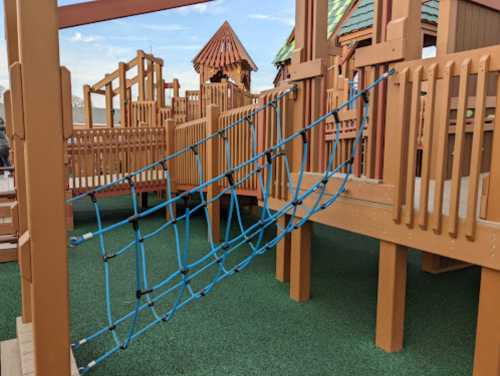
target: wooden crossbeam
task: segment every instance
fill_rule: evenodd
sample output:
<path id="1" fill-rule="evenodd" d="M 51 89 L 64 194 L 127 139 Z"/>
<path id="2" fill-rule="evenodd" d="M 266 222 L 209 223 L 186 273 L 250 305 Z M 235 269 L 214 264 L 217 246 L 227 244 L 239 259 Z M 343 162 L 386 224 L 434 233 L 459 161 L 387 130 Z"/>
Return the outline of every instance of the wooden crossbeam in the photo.
<path id="1" fill-rule="evenodd" d="M 84 25 L 137 15 L 149 13 L 213 1 L 214 0 L 94 0 L 86 2 L 62 6 L 58 7 L 59 13 L 59 29 L 62 29 Z"/>

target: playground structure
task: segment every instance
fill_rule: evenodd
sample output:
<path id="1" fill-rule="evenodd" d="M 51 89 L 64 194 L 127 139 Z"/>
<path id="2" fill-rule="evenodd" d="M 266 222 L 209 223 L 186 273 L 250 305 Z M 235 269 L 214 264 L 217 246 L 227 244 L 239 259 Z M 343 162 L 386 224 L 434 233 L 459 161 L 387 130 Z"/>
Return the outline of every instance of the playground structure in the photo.
<path id="1" fill-rule="evenodd" d="M 479 266 L 482 270 L 474 369 L 474 376 L 498 375 L 500 360 L 500 264 L 497 253 L 500 230 L 500 202 L 494 193 L 500 190 L 500 133 L 498 129 L 500 50 L 494 25 L 498 25 L 500 7 L 495 1 L 440 0 L 436 40 L 437 58 L 422 59 L 422 6 L 422 0 L 374 1 L 373 25 L 370 31 L 371 45 L 360 41 L 349 51 L 330 45 L 327 36 L 328 1 L 297 0 L 295 47 L 289 68 L 293 94 L 282 100 L 284 136 L 299 132 L 341 103 L 340 97 L 357 97 L 357 104 L 332 114 L 334 121 L 323 121 L 309 131 L 306 172 L 301 179 L 302 140 L 293 140 L 284 151 L 290 159 L 293 186 L 298 186 L 303 194 L 321 181 L 334 143 L 338 145 L 336 167 L 349 160 L 354 177 L 343 192 L 341 176 L 330 176 L 325 196 L 332 197 L 341 192 L 334 205 L 326 207 L 308 218 L 306 206 L 312 207 L 319 193 L 311 192 L 302 203 L 296 202 L 297 216 L 309 219 L 283 238 L 277 246 L 276 278 L 290 282 L 290 296 L 297 301 L 307 301 L 310 295 L 311 221 L 380 239 L 380 255 L 376 337 L 377 346 L 389 352 L 401 351 L 403 344 L 407 254 L 410 247 L 432 255 L 430 267 L 441 271 L 444 257 Z M 5 0 L 11 85 L 7 98 L 11 101 L 15 146 L 16 184 L 20 233 L 19 255 L 23 285 L 23 323 L 33 322 L 33 349 L 36 375 L 70 375 L 65 206 L 65 183 L 68 179 L 63 164 L 63 147 L 74 131 L 70 115 L 69 71 L 59 68 L 57 27 L 114 18 L 104 9 L 84 21 L 79 7 L 99 5 L 86 3 L 57 9 L 53 1 L 45 0 L 35 3 L 18 3 Z M 166 154 L 187 147 L 226 126 L 255 112 L 257 103 L 221 113 L 220 104 L 214 102 L 204 116 L 183 124 L 170 116 L 160 131 Z M 285 168 L 278 164 L 267 200 L 255 184 L 245 188 L 254 191 L 262 206 L 277 210 L 291 202 Z M 207 166 L 207 181 L 228 170 L 222 145 L 210 143 L 198 151 Z M 259 131 L 257 151 L 263 152 L 280 141 L 272 131 L 270 112 L 262 111 L 256 116 L 256 127 Z M 198 187 L 197 176 L 183 175 L 197 160 L 187 154 L 178 165 L 167 168 L 175 175 L 174 184 L 187 190 Z M 365 96 L 356 96 L 383 74 L 392 71 L 396 73 Z M 265 105 L 290 88 L 282 84 L 276 90 L 262 95 L 257 101 Z M 236 167 L 252 157 L 241 146 L 230 159 Z M 136 121 L 137 126 L 123 127 L 138 137 L 147 121 Z M 248 134 L 234 132 L 232 143 L 244 145 Z M 123 131 L 110 121 L 104 132 Z M 354 80 L 354 74 L 358 76 L 356 92 L 345 82 Z M 284 229 L 290 220 L 285 215 L 277 220 Z M 146 158 L 136 158 L 134 168 L 148 163 Z M 40 35 L 44 36 L 46 49 L 37 49 Z M 42 208 L 48 199 L 54 204 L 50 213 Z M 39 76 L 39 62 L 51 68 Z M 361 124 L 366 110 L 369 121 L 365 131 Z M 46 139 L 56 144 L 52 151 L 44 147 Z M 40 121 L 53 125 L 42 130 L 35 124 Z M 48 179 L 42 164 L 53 166 Z M 47 97 L 44 107 L 37 105 L 40 95 Z M 217 209 L 210 213 L 211 222 L 217 223 Z M 99 181 L 85 188 L 92 189 L 109 182 Z M 136 4 L 138 13 L 153 10 Z M 466 37 L 471 31 L 462 27 L 470 24 L 475 38 Z M 329 70 L 331 60 L 344 62 Z M 173 84 L 158 84 L 161 89 L 177 87 Z M 362 143 L 353 142 L 363 132 Z M 16 153 L 24 148 L 26 159 Z M 37 24 L 35 17 L 47 21 Z M 67 12 L 75 12 L 67 21 Z M 336 72 L 330 80 L 327 72 Z M 83 132 L 101 132 L 95 128 Z M 349 12 L 357 10 L 354 3 Z"/>

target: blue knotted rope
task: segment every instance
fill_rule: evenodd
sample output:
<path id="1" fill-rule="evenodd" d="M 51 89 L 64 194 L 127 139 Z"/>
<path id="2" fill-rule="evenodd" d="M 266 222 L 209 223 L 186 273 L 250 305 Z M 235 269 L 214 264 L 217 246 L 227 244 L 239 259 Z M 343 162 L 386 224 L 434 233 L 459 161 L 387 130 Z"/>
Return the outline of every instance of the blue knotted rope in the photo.
<path id="1" fill-rule="evenodd" d="M 90 198 L 95 211 L 97 226 L 95 231 L 70 239 L 72 246 L 78 246 L 93 238 L 97 238 L 104 269 L 106 326 L 72 345 L 74 350 L 110 332 L 115 346 L 79 370 L 81 374 L 85 374 L 115 353 L 128 348 L 131 342 L 158 324 L 172 320 L 182 307 L 209 294 L 218 283 L 248 267 L 255 258 L 274 248 L 286 235 L 304 225 L 313 215 L 329 207 L 344 193 L 353 169 L 354 156 L 361 143 L 368 116 L 368 92 L 395 73 L 391 70 L 376 80 L 365 89 L 356 93 L 344 104 L 322 116 L 301 130 L 285 137 L 283 133 L 283 116 L 279 103 L 294 90 L 288 90 L 244 117 L 215 133 L 207 136 L 194 144 L 124 177 L 74 198 L 70 202 Z M 110 268 L 111 261 L 131 251 L 135 251 L 135 300 L 133 310 L 118 318 L 114 318 L 111 295 Z M 307 164 L 310 147 L 308 134 L 331 116 L 335 117 L 336 137 L 320 180 L 307 189 L 302 186 Z M 173 231 L 177 264 L 177 270 L 165 276 L 160 282 L 152 284 L 149 278 L 146 245 L 147 240 L 159 236 L 170 227 Z M 129 184 L 132 207 L 132 216 L 108 226 L 103 225 L 100 205 L 97 199 L 97 194 L 125 182 Z M 359 98 L 364 98 L 363 116 L 353 143 L 349 160 L 341 162 L 334 166 L 337 148 L 340 141 L 340 130 L 339 111 L 348 108 Z M 137 190 L 134 179 L 141 174 L 162 166 L 165 182 L 166 200 L 142 213 L 138 209 Z M 172 190 L 172 179 L 166 163 L 189 153 L 193 153 L 198 177 L 198 186 L 174 196 Z M 198 151 L 200 146 L 215 138 L 222 140 L 226 158 L 226 172 L 206 182 L 204 178 L 204 163 Z M 237 192 L 238 188 L 255 177 L 262 196 L 262 207 L 256 223 L 245 226 Z M 190 223 L 193 213 L 202 212 L 207 225 L 209 249 L 206 254 L 195 261 L 189 262 Z M 277 142 L 262 152 L 257 149 L 256 115 L 269 108 L 274 109 Z M 227 133 L 237 127 L 249 127 L 251 137 L 251 158 L 236 166 L 232 165 L 231 146 Z M 228 215 L 222 241 L 219 245 L 214 240 L 208 207 L 225 196 L 229 195 Z M 273 176 L 273 167 L 278 160 L 283 163 L 288 191 L 288 200 L 277 210 L 271 210 L 270 204 Z M 126 225 L 132 226 L 134 239 L 114 252 L 109 252 L 106 235 Z M 285 147 L 297 139 L 302 139 L 302 157 L 295 186 L 292 182 L 290 166 Z M 141 220 L 165 208 L 169 218 L 153 232 L 145 233 L 141 227 Z M 216 273 L 204 287 L 195 291 L 191 282 L 211 268 L 216 268 Z M 339 189 L 326 199 L 326 189 L 330 179 L 345 169 Z M 231 266 L 227 265 L 228 257 L 243 245 L 247 245 L 251 253 Z M 184 214 L 176 214 L 175 203 L 196 195 L 200 201 L 192 207 L 187 205 Z M 209 199 L 204 191 L 213 184 L 221 185 L 224 180 L 229 184 Z M 152 320 L 139 328 L 139 317 L 146 309 L 151 312 Z M 158 311 L 157 306 L 172 295 L 173 301 L 162 314 Z M 276 236 L 266 242 L 265 231 L 276 226 Z M 120 327 L 128 328 L 123 338 L 116 332 Z M 278 220 L 285 216 L 289 217 L 286 224 L 280 227 Z M 180 223 L 184 223 L 184 238 L 181 239 Z M 237 224 L 238 235 L 233 235 L 233 223 Z M 308 198 L 309 208 L 303 202 Z M 237 174 L 244 175 L 237 179 Z"/>

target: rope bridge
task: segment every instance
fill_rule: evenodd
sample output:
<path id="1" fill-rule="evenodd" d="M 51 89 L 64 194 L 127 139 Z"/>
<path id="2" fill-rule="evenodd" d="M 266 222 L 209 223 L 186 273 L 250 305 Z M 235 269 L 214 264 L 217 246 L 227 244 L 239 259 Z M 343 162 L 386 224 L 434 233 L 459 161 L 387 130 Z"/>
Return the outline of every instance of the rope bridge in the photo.
<path id="1" fill-rule="evenodd" d="M 104 336 L 111 336 L 114 346 L 80 369 L 80 374 L 85 374 L 116 353 L 127 349 L 133 341 L 159 324 L 171 321 L 179 310 L 191 302 L 201 299 L 209 294 L 218 283 L 248 267 L 256 257 L 274 248 L 286 235 L 299 228 L 315 214 L 333 204 L 345 190 L 352 171 L 355 152 L 361 141 L 367 123 L 368 105 L 364 105 L 364 112 L 351 153 L 351 158 L 334 167 L 334 160 L 340 137 L 339 111 L 347 108 L 360 98 L 368 102 L 368 92 L 395 73 L 391 70 L 379 78 L 339 107 L 321 117 L 301 130 L 286 137 L 282 133 L 283 116 L 279 101 L 289 95 L 294 89 L 287 90 L 271 101 L 256 109 L 253 113 L 206 137 L 192 145 L 120 179 L 73 198 L 69 202 L 90 199 L 94 209 L 97 225 L 96 230 L 70 239 L 71 246 L 78 246 L 92 239 L 97 239 L 104 270 L 106 325 L 72 345 L 74 351 Z M 303 190 L 302 184 L 308 160 L 310 144 L 309 133 L 330 117 L 334 117 L 337 137 L 328 158 L 327 166 L 320 180 L 311 187 Z M 115 260 L 131 252 L 134 261 L 135 289 L 133 309 L 122 317 L 115 317 L 111 296 L 110 269 Z M 163 276 L 159 282 L 152 283 L 148 271 L 147 241 L 153 238 L 163 236 L 168 241 L 167 230 L 173 235 L 177 263 L 175 272 Z M 132 216 L 115 223 L 105 226 L 98 194 L 122 183 L 129 183 L 132 208 Z M 159 204 L 140 212 L 134 178 L 149 170 L 162 168 L 166 183 L 166 199 Z M 168 167 L 168 162 L 188 153 L 195 155 L 199 185 L 192 189 L 174 196 L 172 189 L 172 179 Z M 237 187 L 256 175 L 261 189 L 263 205 L 258 218 L 252 225 L 245 225 L 242 214 L 237 193 Z M 214 178 L 204 182 L 204 164 L 199 152 L 200 146 L 214 139 L 222 140 L 225 151 L 227 171 Z M 252 158 L 234 167 L 231 161 L 231 143 L 227 135 L 230 130 L 237 127 L 250 127 Z M 260 153 L 257 148 L 256 114 L 270 108 L 274 109 L 277 143 Z M 209 247 L 201 258 L 189 262 L 190 223 L 195 214 L 201 214 L 206 221 Z M 269 203 L 274 166 L 278 160 L 283 160 L 289 192 L 289 200 L 278 210 L 271 211 Z M 224 196 L 229 196 L 227 220 L 220 243 L 214 242 L 209 207 Z M 302 157 L 295 187 L 292 183 L 290 166 L 284 147 L 297 139 L 302 141 Z M 110 250 L 106 241 L 108 236 L 123 226 L 130 226 L 133 232 L 133 239 L 117 249 Z M 168 214 L 163 224 L 151 232 L 146 232 L 141 224 L 142 220 L 165 209 Z M 342 176 L 341 184 L 335 194 L 326 197 L 326 189 L 331 178 L 336 175 Z M 175 207 L 178 202 L 194 197 L 199 198 L 192 208 L 187 205 L 182 215 L 176 212 Z M 229 184 L 212 197 L 207 197 L 205 190 L 212 185 L 218 184 L 225 179 Z M 199 288 L 194 286 L 194 281 L 212 270 L 208 283 Z M 241 252 L 237 262 L 230 263 L 230 255 L 236 255 L 243 246 L 248 247 L 248 253 Z M 270 241 L 265 231 L 276 227 L 276 233 Z M 278 224 L 278 220 L 285 215 L 290 217 L 284 226 Z M 317 195 L 307 207 L 304 201 L 313 194 Z M 300 207 L 307 215 L 297 216 Z M 144 317 L 148 311 L 150 320 L 145 322 Z M 343 168 L 347 173 L 339 175 Z"/>

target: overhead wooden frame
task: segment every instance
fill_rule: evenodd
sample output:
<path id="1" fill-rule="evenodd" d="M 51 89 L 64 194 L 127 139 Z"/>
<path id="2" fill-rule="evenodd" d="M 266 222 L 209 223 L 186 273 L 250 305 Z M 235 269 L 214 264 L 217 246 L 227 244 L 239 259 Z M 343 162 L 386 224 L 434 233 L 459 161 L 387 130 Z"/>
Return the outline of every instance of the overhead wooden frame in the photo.
<path id="1" fill-rule="evenodd" d="M 58 7 L 59 15 L 59 29 L 63 29 L 116 19 L 160 11 L 209 2 L 214 0 L 93 0 L 87 2 L 67 5 Z"/>

